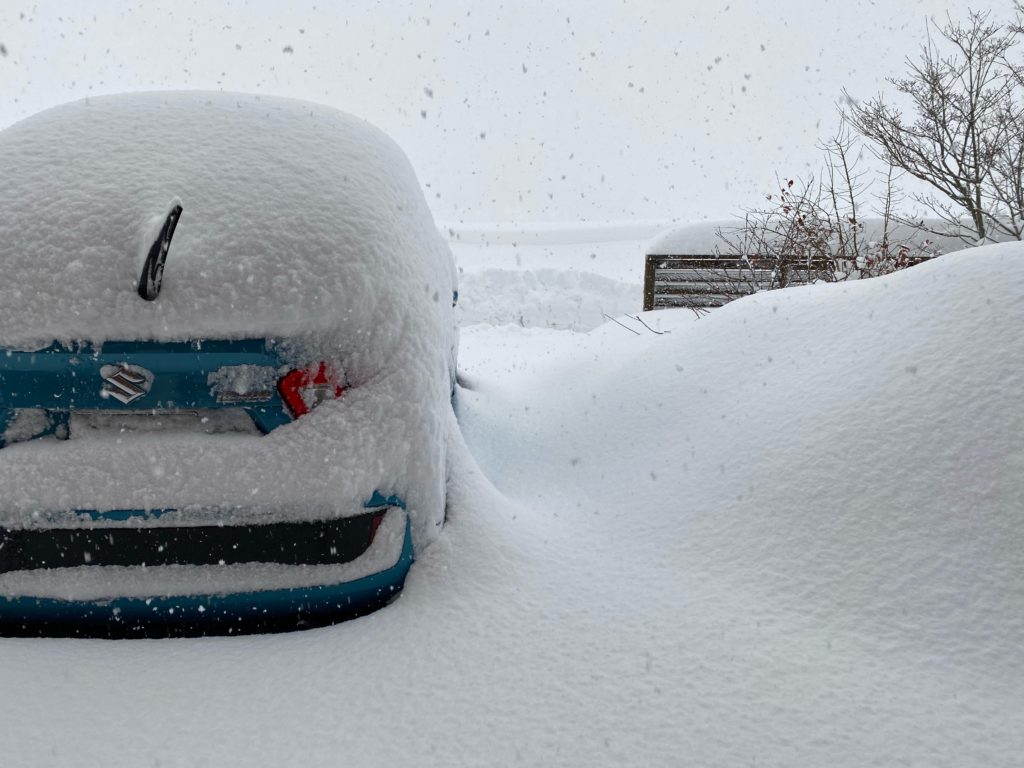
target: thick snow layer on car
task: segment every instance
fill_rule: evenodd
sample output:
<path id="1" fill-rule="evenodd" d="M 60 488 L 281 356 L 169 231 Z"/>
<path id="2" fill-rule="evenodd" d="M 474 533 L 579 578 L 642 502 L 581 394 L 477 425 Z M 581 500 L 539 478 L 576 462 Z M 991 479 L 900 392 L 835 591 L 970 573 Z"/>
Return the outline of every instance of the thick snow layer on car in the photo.
<path id="1" fill-rule="evenodd" d="M 1024 384 L 1022 245 L 1006 245 L 952 254 L 887 278 L 788 289 L 744 298 L 702 317 L 678 309 L 640 315 L 656 334 L 630 318 L 582 334 L 507 325 L 466 328 L 462 358 L 478 389 L 459 393 L 460 421 L 472 458 L 453 429 L 449 525 L 412 568 L 402 599 L 373 615 L 333 628 L 285 636 L 136 643 L 0 641 L 0 701 L 5 765 L 278 764 L 833 766 L 894 765 L 1011 766 L 1024 750 L 1024 525 L 1024 413 L 1014 401 Z"/>
<path id="2" fill-rule="evenodd" d="M 285 364 L 299 368 L 322 360 L 341 365 L 348 390 L 342 398 L 264 437 L 100 433 L 62 442 L 41 440 L 9 446 L 0 452 L 1 522 L 23 527 L 68 509 L 234 508 L 234 521 L 357 514 L 376 489 L 408 503 L 418 548 L 435 536 L 443 517 L 446 419 L 450 386 L 448 368 L 455 332 L 451 303 L 455 280 L 450 252 L 435 227 L 412 169 L 399 148 L 370 124 L 332 109 L 285 99 L 218 93 L 189 92 L 134 94 L 85 100 L 42 113 L 0 132 L 0 272 L 0 347 L 33 349 L 56 341 L 163 340 L 276 337 Z M 146 302 L 135 292 L 144 259 L 174 198 L 184 209 L 172 242 L 158 299 Z"/>
<path id="3" fill-rule="evenodd" d="M 120 433 L 116 430 L 80 430 L 67 440 L 46 438 L 10 445 L 0 451 L 0 486 L 3 490 L 0 524 L 18 528 L 52 524 L 75 525 L 75 509 L 177 509 L 182 524 L 221 523 L 236 524 L 326 518 L 359 514 L 375 490 L 404 499 L 412 517 L 415 544 L 420 548 L 436 536 L 444 511 L 445 441 L 448 378 L 435 351 L 432 372 L 427 365 L 382 372 L 375 378 L 352 387 L 338 400 L 325 402 L 311 413 L 264 436 L 181 432 Z"/>
<path id="4" fill-rule="evenodd" d="M 90 99 L 48 110 L 0 132 L 0 165 L 5 171 L 0 193 L 0 346 L 20 346 L 57 339 L 182 339 L 198 337 L 290 336 L 313 329 L 334 331 L 346 342 L 367 339 L 367 346 L 379 346 L 405 324 L 418 325 L 423 306 L 451 300 L 451 276 L 437 273 L 446 247 L 435 228 L 413 171 L 399 148 L 371 124 L 332 109 L 292 100 L 237 94 L 187 92 L 135 94 Z M 147 303 L 135 293 L 143 262 L 174 199 L 180 199 L 184 209 L 172 242 L 159 299 Z"/>

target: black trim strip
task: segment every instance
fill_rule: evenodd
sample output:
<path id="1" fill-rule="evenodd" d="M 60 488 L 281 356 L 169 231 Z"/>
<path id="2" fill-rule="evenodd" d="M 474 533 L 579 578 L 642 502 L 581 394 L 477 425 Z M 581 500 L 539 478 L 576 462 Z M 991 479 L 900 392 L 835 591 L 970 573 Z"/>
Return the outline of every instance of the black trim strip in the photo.
<path id="1" fill-rule="evenodd" d="M 354 560 L 367 550 L 386 509 L 376 509 L 358 516 L 325 520 L 238 526 L 155 527 L 102 527 L 67 529 L 0 529 L 0 573 L 16 571 L 88 565 L 105 566 L 213 565 L 259 562 L 293 565 L 338 564 Z"/>

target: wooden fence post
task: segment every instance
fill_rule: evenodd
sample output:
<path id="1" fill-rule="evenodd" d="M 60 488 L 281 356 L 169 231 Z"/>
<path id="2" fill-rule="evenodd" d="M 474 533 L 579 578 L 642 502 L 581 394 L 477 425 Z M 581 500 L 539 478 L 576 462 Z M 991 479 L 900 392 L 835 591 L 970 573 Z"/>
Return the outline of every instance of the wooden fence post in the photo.
<path id="1" fill-rule="evenodd" d="M 659 257 L 647 254 L 645 263 L 644 278 L 643 311 L 649 311 L 654 309 L 655 281 L 655 277 L 657 261 Z"/>

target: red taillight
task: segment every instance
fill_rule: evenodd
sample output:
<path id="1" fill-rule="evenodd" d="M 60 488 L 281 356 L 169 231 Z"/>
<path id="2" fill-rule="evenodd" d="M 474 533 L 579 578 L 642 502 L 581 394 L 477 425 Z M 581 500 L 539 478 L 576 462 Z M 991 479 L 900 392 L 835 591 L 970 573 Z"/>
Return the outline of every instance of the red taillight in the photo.
<path id="1" fill-rule="evenodd" d="M 369 539 L 369 545 L 374 542 L 377 532 L 386 515 L 386 511 L 387 510 L 375 513 L 371 520 Z"/>
<path id="2" fill-rule="evenodd" d="M 322 362 L 305 369 L 292 370 L 278 381 L 278 390 L 285 404 L 295 418 L 304 415 L 325 400 L 337 398 L 343 394 L 344 388 L 336 371 L 326 363 Z"/>

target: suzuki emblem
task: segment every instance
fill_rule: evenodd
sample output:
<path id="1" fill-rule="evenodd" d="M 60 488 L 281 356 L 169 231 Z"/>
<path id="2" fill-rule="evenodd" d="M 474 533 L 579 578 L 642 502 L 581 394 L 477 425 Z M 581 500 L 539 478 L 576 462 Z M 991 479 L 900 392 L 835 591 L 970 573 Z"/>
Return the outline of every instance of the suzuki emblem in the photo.
<path id="1" fill-rule="evenodd" d="M 148 393 L 153 382 L 153 374 L 144 368 L 123 364 L 102 366 L 100 373 L 104 381 L 100 396 L 107 397 L 112 397 L 124 404 L 129 404 Z"/>

